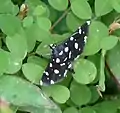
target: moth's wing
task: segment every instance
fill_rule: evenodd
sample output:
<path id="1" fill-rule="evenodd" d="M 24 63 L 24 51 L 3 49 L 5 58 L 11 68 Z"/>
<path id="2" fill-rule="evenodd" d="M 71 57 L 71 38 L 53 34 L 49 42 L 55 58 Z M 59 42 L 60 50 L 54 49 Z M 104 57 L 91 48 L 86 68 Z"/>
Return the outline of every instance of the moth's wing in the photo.
<path id="1" fill-rule="evenodd" d="M 45 72 L 43 74 L 40 84 L 46 85 L 53 84 L 62 80 L 65 76 L 69 68 L 70 70 L 71 66 L 71 62 L 75 60 L 82 52 L 85 44 L 86 43 L 86 39 L 88 34 L 88 26 L 90 25 L 90 21 L 88 21 L 80 27 L 67 39 L 63 42 L 56 46 L 57 47 L 52 48 L 52 57 L 50 62 L 45 70 Z M 63 52 L 62 53 L 62 54 L 59 53 Z"/>
<path id="2" fill-rule="evenodd" d="M 48 65 L 43 74 L 42 78 L 40 82 L 41 85 L 48 85 L 53 84 L 60 81 L 65 77 L 68 70 L 68 66 L 70 65 L 70 62 L 60 63 L 62 64 L 54 62 L 53 59 L 52 59 L 50 63 Z"/>
<path id="3" fill-rule="evenodd" d="M 70 60 L 72 61 L 79 57 L 81 53 L 82 53 L 88 36 L 89 27 L 90 23 L 90 21 L 88 21 L 85 23 L 74 32 L 68 39 L 68 41 L 67 39 L 64 43 L 69 47 L 70 51 L 69 56 L 70 56 Z"/>
<path id="4" fill-rule="evenodd" d="M 71 63 L 68 58 L 69 51 L 70 50 L 66 51 L 66 46 L 63 44 L 65 43 L 58 45 L 54 48 L 52 48 L 52 52 L 51 59 L 50 63 L 49 63 L 44 72 L 42 78 L 40 82 L 41 86 L 42 84 L 44 85 L 48 85 L 53 84 L 60 81 L 65 77 L 68 70 L 71 66 Z"/>
<path id="5" fill-rule="evenodd" d="M 88 30 L 90 23 L 90 21 L 88 21 L 85 23 L 80 27 L 68 38 L 63 42 L 57 45 L 56 46 L 56 47 L 52 49 L 52 56 L 54 57 L 53 59 L 57 60 L 55 59 L 59 58 L 61 62 L 67 61 L 69 61 L 67 60 L 72 61 L 78 57 L 83 51 L 87 38 L 88 34 Z M 63 54 L 60 54 L 61 53 Z"/>

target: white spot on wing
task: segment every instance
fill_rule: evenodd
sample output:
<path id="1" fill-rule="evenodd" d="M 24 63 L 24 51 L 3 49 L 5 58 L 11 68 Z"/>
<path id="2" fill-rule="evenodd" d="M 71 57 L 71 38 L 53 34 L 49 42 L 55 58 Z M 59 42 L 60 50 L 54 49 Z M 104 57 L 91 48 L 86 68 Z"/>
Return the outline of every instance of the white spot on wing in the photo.
<path id="1" fill-rule="evenodd" d="M 87 21 L 87 23 L 89 26 L 91 22 L 89 21 Z"/>
<path id="2" fill-rule="evenodd" d="M 63 51 L 62 51 L 58 54 L 61 55 L 63 54 Z"/>
<path id="3" fill-rule="evenodd" d="M 67 52 L 69 51 L 69 48 L 67 47 L 65 47 L 64 51 Z"/>
<path id="4" fill-rule="evenodd" d="M 65 70 L 64 74 L 64 78 L 66 76 L 67 72 L 67 70 Z"/>
<path id="5" fill-rule="evenodd" d="M 71 50 L 69 53 L 69 58 L 71 58 Z"/>
<path id="6" fill-rule="evenodd" d="M 78 43 L 75 43 L 74 47 L 75 45 L 75 49 L 78 49 Z"/>
<path id="7" fill-rule="evenodd" d="M 74 37 L 70 37 L 70 40 L 73 41 L 74 39 Z"/>
<path id="8" fill-rule="evenodd" d="M 82 31 L 80 27 L 79 32 L 80 35 Z"/>
<path id="9" fill-rule="evenodd" d="M 67 60 L 67 56 L 64 60 L 65 62 Z"/>
<path id="10" fill-rule="evenodd" d="M 50 67 L 52 67 L 52 63 L 50 63 Z"/>
<path id="11" fill-rule="evenodd" d="M 69 64 L 68 68 L 70 69 L 72 66 L 72 64 Z"/>
<path id="12" fill-rule="evenodd" d="M 87 40 L 87 36 L 84 37 L 84 41 L 86 44 Z"/>
<path id="13" fill-rule="evenodd" d="M 40 81 L 40 85 L 43 85 L 43 83 L 41 79 Z"/>
<path id="14" fill-rule="evenodd" d="M 52 84 L 54 84 L 54 81 L 52 80 L 49 82 Z"/>
<path id="15" fill-rule="evenodd" d="M 47 72 L 44 73 L 48 76 L 50 74 Z"/>
<path id="16" fill-rule="evenodd" d="M 54 72 L 56 74 L 60 73 L 59 72 L 59 70 L 55 69 Z"/>
<path id="17" fill-rule="evenodd" d="M 80 55 L 79 55 L 74 59 L 77 60 L 78 59 Z"/>
<path id="18" fill-rule="evenodd" d="M 73 36 L 77 34 L 79 33 L 77 32 L 76 32 L 71 35 Z"/>
<path id="19" fill-rule="evenodd" d="M 56 58 L 56 63 L 59 63 L 60 61 L 60 59 L 58 58 Z"/>
<path id="20" fill-rule="evenodd" d="M 60 66 L 64 66 L 65 64 L 66 63 L 62 63 L 61 65 L 60 63 Z"/>
<path id="21" fill-rule="evenodd" d="M 58 75 L 61 77 L 61 74 Z"/>
<path id="22" fill-rule="evenodd" d="M 67 43 L 64 44 L 67 45 Z"/>

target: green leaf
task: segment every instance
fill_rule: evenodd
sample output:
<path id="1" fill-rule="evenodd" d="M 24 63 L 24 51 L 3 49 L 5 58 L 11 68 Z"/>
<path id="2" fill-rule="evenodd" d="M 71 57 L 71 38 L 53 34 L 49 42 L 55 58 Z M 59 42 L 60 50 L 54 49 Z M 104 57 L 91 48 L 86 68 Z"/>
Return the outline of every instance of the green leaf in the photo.
<path id="1" fill-rule="evenodd" d="M 28 6 L 29 8 L 28 15 L 36 16 L 40 16 L 49 17 L 50 13 L 47 5 L 43 2 L 39 0 L 34 0 L 36 1 L 30 0 L 26 0 L 25 2 Z"/>
<path id="2" fill-rule="evenodd" d="M 27 39 L 28 38 L 30 37 L 30 40 L 34 40 L 34 41 L 37 40 L 41 42 L 42 41 L 48 42 L 47 41 L 50 37 L 50 32 L 45 30 L 41 28 L 36 24 L 35 23 L 31 26 L 29 26 L 31 27 L 27 29 L 29 30 L 25 32 L 27 32 L 27 37 L 28 35 Z M 31 44 L 33 43 L 30 41 L 29 43 Z M 30 31 L 31 31 L 31 32 L 30 33 Z M 30 43 L 30 42 L 31 42 L 32 43 Z M 28 40 L 29 40 L 29 39 L 28 39 Z"/>
<path id="3" fill-rule="evenodd" d="M 67 14 L 66 21 L 67 27 L 72 31 L 74 32 L 77 28 L 83 24 L 83 20 L 78 19 L 72 12 L 70 12 Z"/>
<path id="4" fill-rule="evenodd" d="M 91 91 L 91 99 L 89 103 L 92 104 L 96 102 L 99 98 L 100 96 L 97 90 L 97 87 L 95 86 L 91 86 L 89 87 Z"/>
<path id="5" fill-rule="evenodd" d="M 101 42 L 101 48 L 105 50 L 109 50 L 113 48 L 117 43 L 118 42 L 118 38 L 115 36 L 109 36 L 104 38 L 103 38 Z"/>
<path id="6" fill-rule="evenodd" d="M 23 23 L 23 27 L 30 27 L 33 23 L 33 17 L 32 16 L 28 16 L 24 18 Z"/>
<path id="7" fill-rule="evenodd" d="M 104 15 L 108 13 L 113 10 L 113 9 L 111 5 L 110 0 L 95 0 L 95 13 L 97 17 L 100 16 Z"/>
<path id="8" fill-rule="evenodd" d="M 20 60 L 17 58 L 11 53 L 7 52 L 7 53 L 9 60 L 8 66 L 6 71 L 5 72 L 5 73 L 12 74 L 16 73 L 17 72 L 21 69 L 22 64 L 22 60 Z"/>
<path id="9" fill-rule="evenodd" d="M 64 113 L 78 113 L 78 110 L 74 107 L 70 107 L 66 108 L 63 112 Z"/>
<path id="10" fill-rule="evenodd" d="M 83 59 L 79 59 L 79 61 L 75 63 L 74 69 L 75 71 L 75 73 L 73 77 L 78 83 L 84 84 L 88 84 L 92 82 L 95 78 L 97 73 L 97 70 L 94 64 L 91 62 L 87 60 Z"/>
<path id="11" fill-rule="evenodd" d="M 49 19 L 52 20 L 50 21 L 54 23 L 57 19 L 58 17 L 58 11 L 54 9 L 52 8 L 54 7 L 48 6 L 50 12 Z"/>
<path id="12" fill-rule="evenodd" d="M 119 99 L 117 100 L 107 100 L 106 102 L 106 100 L 100 103 L 95 105 L 94 108 L 97 113 L 116 113 L 119 105 L 120 103 L 119 104 Z"/>
<path id="13" fill-rule="evenodd" d="M 20 21 L 16 16 L 10 15 L 1 14 L 0 17 L 0 27 L 3 32 L 7 35 L 11 35 L 10 36 L 15 34 L 18 33 L 21 28 L 21 22 Z M 13 25 L 13 23 L 14 23 L 14 24 Z"/>
<path id="14" fill-rule="evenodd" d="M 51 37 L 53 39 L 54 43 L 58 43 L 57 44 L 61 43 L 68 38 L 71 34 L 72 33 L 65 33 L 61 35 L 59 34 L 52 34 Z"/>
<path id="15" fill-rule="evenodd" d="M 42 58 L 35 56 L 29 56 L 27 60 L 27 62 L 36 64 L 43 67 L 44 68 L 47 66 L 48 62 L 43 58 Z"/>
<path id="16" fill-rule="evenodd" d="M 39 17 L 38 16 L 37 21 L 38 26 L 44 30 L 49 31 L 49 30 L 51 26 L 51 22 L 48 18 L 44 17 Z"/>
<path id="17" fill-rule="evenodd" d="M 120 41 L 114 48 L 109 51 L 108 50 L 107 58 L 107 62 L 110 68 L 110 69 L 115 76 L 119 79 L 120 75 L 119 72 L 120 74 L 120 59 L 119 61 L 120 55 Z"/>
<path id="18" fill-rule="evenodd" d="M 51 55 L 50 50 L 51 52 L 49 45 L 54 43 L 53 42 L 52 40 L 48 40 L 47 42 L 44 42 L 40 44 L 37 48 L 36 53 L 40 55 L 42 55 L 47 57 L 47 55 L 49 59 L 50 57 L 50 53 Z"/>
<path id="19" fill-rule="evenodd" d="M 120 13 L 120 0 L 111 0 L 112 7 L 119 13 Z"/>
<path id="20" fill-rule="evenodd" d="M 36 37 L 38 41 L 47 41 L 50 37 L 50 32 L 45 30 L 41 28 L 38 28 L 36 32 L 36 35 L 39 35 Z"/>
<path id="21" fill-rule="evenodd" d="M 9 58 L 4 50 L 0 49 L 0 75 L 4 73 L 8 67 Z"/>
<path id="22" fill-rule="evenodd" d="M 45 95 L 43 95 L 41 91 L 37 86 L 33 85 L 26 81 L 18 77 L 6 75 L 5 75 L 0 78 L 0 95 L 1 99 L 5 99 L 5 100 L 13 105 L 18 106 L 24 107 L 24 111 L 26 108 L 26 110 L 30 110 L 31 108 L 31 110 L 35 109 L 40 111 L 41 110 L 48 110 L 52 109 L 53 111 L 59 108 Z"/>
<path id="23" fill-rule="evenodd" d="M 33 28 L 35 28 L 34 24 L 25 29 L 26 38 L 27 42 L 27 48 L 28 52 L 30 52 L 34 49 L 36 41 L 37 36 L 35 35 L 37 35 L 35 29 Z"/>
<path id="24" fill-rule="evenodd" d="M 108 28 L 102 23 L 98 21 L 93 21 L 90 26 L 89 29 L 89 36 L 87 42 L 87 43 L 84 50 L 83 55 L 92 55 L 98 52 L 101 48 L 100 44 L 102 39 L 105 37 L 107 37 L 109 35 Z"/>
<path id="25" fill-rule="evenodd" d="M 0 1 L 0 14 L 6 14 L 4 13 L 9 14 L 7 13 L 16 15 L 19 11 L 19 7 L 14 5 L 11 0 L 3 0 L 5 1 L 1 0 Z"/>
<path id="26" fill-rule="evenodd" d="M 87 104 L 90 100 L 91 98 L 91 92 L 89 88 L 85 85 L 77 85 L 79 84 L 75 85 L 77 84 L 72 84 L 70 88 L 71 98 L 70 96 L 71 99 L 75 104 L 80 106 L 83 105 Z"/>
<path id="27" fill-rule="evenodd" d="M 69 89 L 67 87 L 59 85 L 56 85 L 52 87 L 52 91 L 53 89 L 52 93 L 52 97 L 56 102 L 60 103 L 64 103 L 69 99 L 70 95 Z M 63 93 L 65 95 L 60 95 Z"/>
<path id="28" fill-rule="evenodd" d="M 44 14 L 44 12 L 45 14 L 47 9 L 43 6 L 41 5 L 37 5 L 39 6 L 35 7 L 33 14 L 33 15 L 38 16 L 40 16 Z"/>
<path id="29" fill-rule="evenodd" d="M 22 68 L 23 74 L 24 72 L 25 77 L 33 83 L 35 83 L 39 84 L 39 82 L 43 74 L 44 69 L 40 66 L 36 64 L 32 63 L 26 63 L 24 64 L 23 64 Z"/>
<path id="30" fill-rule="evenodd" d="M 64 103 L 68 100 L 70 96 L 70 92 L 68 88 L 64 86 L 60 85 L 54 85 L 47 87 L 43 87 L 43 90 L 50 96 L 55 100 L 53 101 L 55 101 L 62 104 L 63 103 Z"/>
<path id="31" fill-rule="evenodd" d="M 55 9 L 59 11 L 61 11 L 65 10 L 68 6 L 68 0 L 48 0 L 49 4 Z"/>
<path id="32" fill-rule="evenodd" d="M 100 68 L 100 59 L 101 57 L 99 53 L 98 54 L 92 55 L 87 58 L 89 60 L 94 63 L 97 69 L 97 75 L 93 82 L 90 84 L 97 83 L 99 79 L 99 73 L 98 75 Z"/>
<path id="33" fill-rule="evenodd" d="M 92 15 L 92 12 L 90 6 L 86 0 L 76 0 L 71 3 L 71 8 L 74 14 L 78 17 L 82 19 L 90 19 Z"/>
<path id="34" fill-rule="evenodd" d="M 99 75 L 100 73 L 99 78 L 100 76 L 99 81 L 98 87 L 100 91 L 104 92 L 105 90 L 105 75 L 104 71 L 105 67 L 105 57 L 106 51 L 102 50 L 101 54 L 102 52 L 101 56 L 100 65 L 100 71 Z"/>
<path id="35" fill-rule="evenodd" d="M 97 112 L 93 109 L 91 108 L 93 107 L 84 107 L 80 109 L 79 112 L 80 113 L 95 113 Z"/>
<path id="36" fill-rule="evenodd" d="M 47 40 L 42 42 L 37 48 L 36 52 L 37 54 L 45 56 L 45 57 L 50 58 L 51 50 L 49 46 L 50 44 L 54 44 L 54 43 L 58 44 L 66 39 L 67 36 L 67 39 L 70 35 L 71 34 L 67 33 L 62 35 L 56 34 L 51 34 L 51 35 Z"/>
<path id="37" fill-rule="evenodd" d="M 24 59 L 27 53 L 27 45 L 25 36 L 22 34 L 16 34 L 13 36 L 7 36 L 6 39 L 6 44 L 8 48 L 14 57 L 18 58 L 20 60 Z"/>

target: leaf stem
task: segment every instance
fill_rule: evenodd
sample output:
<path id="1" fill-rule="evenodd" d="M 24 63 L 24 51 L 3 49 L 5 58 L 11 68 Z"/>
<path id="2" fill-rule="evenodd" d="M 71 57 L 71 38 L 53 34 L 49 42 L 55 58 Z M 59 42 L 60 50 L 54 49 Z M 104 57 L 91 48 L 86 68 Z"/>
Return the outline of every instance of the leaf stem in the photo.
<path id="1" fill-rule="evenodd" d="M 52 31 L 57 24 L 67 15 L 70 10 L 70 6 L 61 16 L 62 17 L 58 18 L 58 20 L 51 26 L 50 31 Z"/>

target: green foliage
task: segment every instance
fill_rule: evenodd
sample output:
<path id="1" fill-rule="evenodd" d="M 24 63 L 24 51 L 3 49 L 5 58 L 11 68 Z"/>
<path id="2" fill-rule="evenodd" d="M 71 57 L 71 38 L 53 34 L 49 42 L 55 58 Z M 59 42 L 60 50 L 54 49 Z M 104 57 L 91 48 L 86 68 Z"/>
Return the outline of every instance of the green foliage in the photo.
<path id="1" fill-rule="evenodd" d="M 68 4 L 68 0 L 48 0 L 49 4 L 55 9 L 61 11 L 65 10 L 67 8 Z"/>
<path id="2" fill-rule="evenodd" d="M 112 2 L 112 7 L 118 12 L 120 12 L 120 1 L 118 0 L 114 1 L 112 0 L 111 4 Z"/>
<path id="3" fill-rule="evenodd" d="M 69 108 L 65 109 L 63 113 L 78 113 L 78 110 L 74 107 L 67 107 Z"/>
<path id="4" fill-rule="evenodd" d="M 86 46 L 85 47 L 83 54 L 86 55 L 93 55 L 98 52 L 101 48 L 100 44 L 101 46 L 101 41 L 103 38 L 108 36 L 108 28 L 102 23 L 98 21 L 94 21 L 94 23 L 93 21 L 89 29 L 89 37 L 91 38 L 88 38 L 88 42 Z"/>
<path id="5" fill-rule="evenodd" d="M 2 75 L 6 70 L 8 66 L 8 64 L 9 58 L 4 50 L 0 49 L 0 63 L 1 61 L 0 70 L 0 75 Z"/>
<path id="6" fill-rule="evenodd" d="M 105 50 L 109 50 L 113 48 L 117 43 L 118 42 L 118 38 L 115 36 L 111 36 L 113 35 L 109 36 L 104 38 L 103 39 L 101 42 L 101 48 Z"/>
<path id="7" fill-rule="evenodd" d="M 73 77 L 78 83 L 85 84 L 89 84 L 90 83 L 95 79 L 97 72 L 96 68 L 94 64 L 88 60 L 82 59 L 80 59 L 78 63 L 77 61 L 74 66 L 75 71 L 75 75 L 74 73 Z"/>
<path id="8" fill-rule="evenodd" d="M 0 67 L 0 113 L 28 113 L 26 112 L 35 113 L 102 113 L 118 113 L 120 108 L 120 96 L 118 86 L 120 85 L 119 81 L 120 77 L 120 44 L 119 40 L 120 34 L 120 29 L 115 30 L 113 25 L 113 30 L 108 27 L 113 23 L 114 19 L 119 26 L 116 28 L 120 28 L 119 22 L 120 20 L 120 0 L 47 0 L 49 1 L 43 0 L 0 0 Z M 58 44 L 63 41 L 67 38 L 80 26 L 88 19 L 91 19 L 91 24 L 89 28 L 89 35 L 83 52 L 80 58 L 73 63 L 75 72 L 74 74 L 68 72 L 66 78 L 62 81 L 54 85 L 46 86 L 40 86 L 39 83 L 43 73 L 49 61 L 50 56 L 51 52 L 49 45 L 54 43 Z M 118 91 L 112 92 L 117 88 Z M 109 32 L 111 29 L 113 32 Z M 45 57 L 43 59 L 41 55 Z M 114 85 L 112 84 L 114 81 Z"/>
<path id="9" fill-rule="evenodd" d="M 119 77 L 120 69 L 119 71 L 120 67 L 120 61 L 119 63 L 120 53 L 119 49 L 120 47 L 120 43 L 119 43 L 110 51 L 109 51 L 107 55 L 108 59 L 107 58 L 108 62 L 108 63 L 110 67 L 110 68 L 115 75 Z"/>
<path id="10" fill-rule="evenodd" d="M 45 95 L 42 94 L 40 89 L 37 87 L 26 81 L 24 81 L 24 80 L 17 77 L 11 77 L 7 75 L 5 75 L 1 77 L 0 84 L 0 93 L 1 97 L 5 97 L 3 98 L 9 102 L 14 105 L 22 108 L 23 107 L 24 109 L 30 106 L 32 106 L 32 110 L 38 109 L 37 110 L 39 111 L 44 108 L 45 109 L 53 109 L 51 110 L 57 109 L 57 106 L 53 103 L 46 97 L 45 99 Z"/>
<path id="11" fill-rule="evenodd" d="M 44 87 L 42 88 L 45 93 L 46 91 L 46 95 L 47 94 L 53 98 L 56 102 L 61 103 L 61 104 L 66 102 L 69 98 L 70 96 L 70 92 L 67 87 L 60 85 L 52 85 L 54 86 Z M 63 96 L 62 94 L 63 92 Z"/>
<path id="12" fill-rule="evenodd" d="M 82 19 L 90 19 L 92 15 L 92 12 L 90 6 L 86 0 L 75 0 L 75 1 L 71 3 L 71 9 L 76 16 Z"/>
<path id="13" fill-rule="evenodd" d="M 39 78 L 41 78 L 41 76 L 44 70 L 43 69 L 43 68 L 38 65 L 34 63 L 26 63 L 22 65 L 22 69 L 23 73 L 27 79 L 31 81 L 33 83 L 39 83 Z"/>
<path id="14" fill-rule="evenodd" d="M 95 12 L 96 16 L 101 16 L 106 14 L 113 10 L 112 5 L 111 7 L 111 2 L 108 0 L 95 0 Z"/>
<path id="15" fill-rule="evenodd" d="M 6 35 L 10 36 L 16 34 L 14 33 L 18 33 L 21 28 L 21 23 L 19 19 L 13 15 L 7 14 L 1 14 L 0 17 L 0 27 L 1 29 Z M 14 26 L 13 24 L 14 22 Z"/>
<path id="16" fill-rule="evenodd" d="M 71 97 L 71 99 L 76 105 L 81 106 L 86 104 L 90 101 L 91 97 L 91 92 L 89 88 L 90 87 L 88 87 L 85 85 L 80 85 L 73 82 L 71 85 L 70 89 L 71 95 L 70 99 Z"/>

